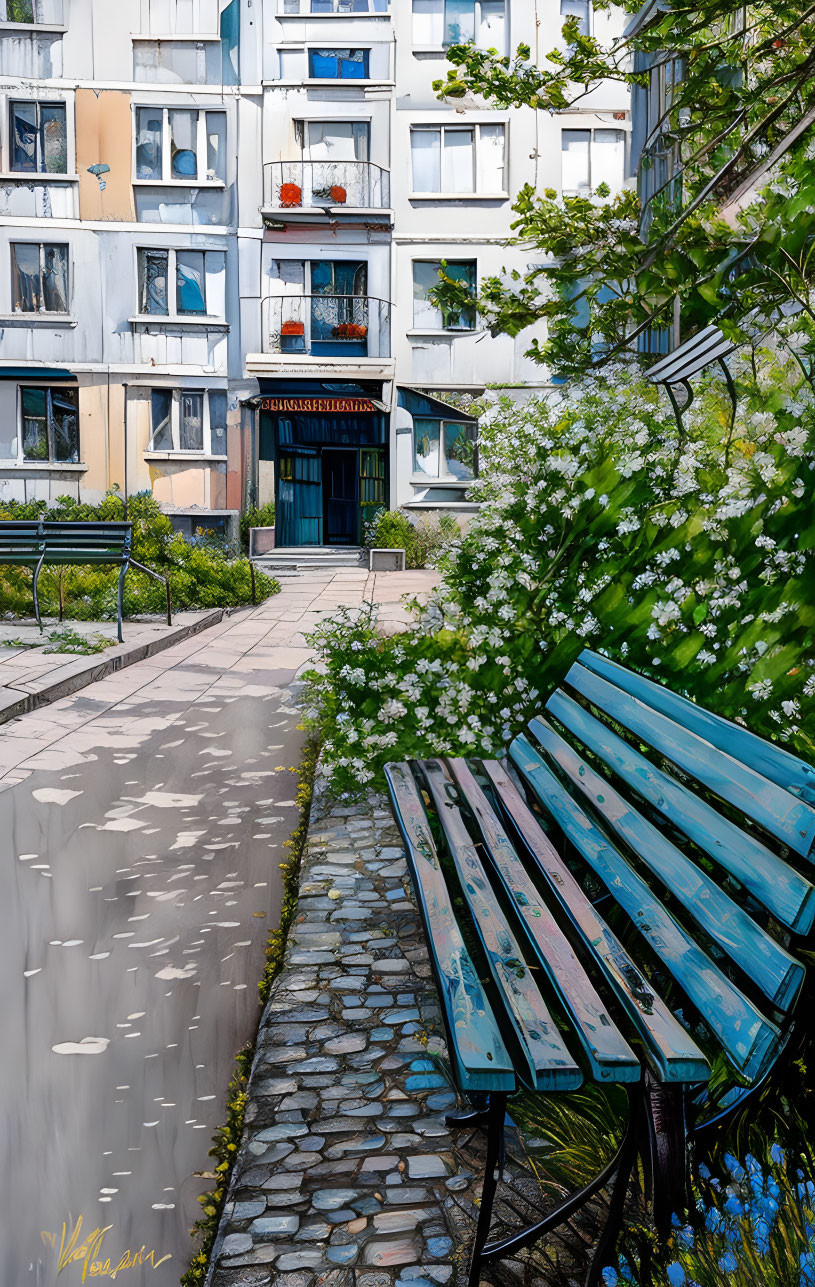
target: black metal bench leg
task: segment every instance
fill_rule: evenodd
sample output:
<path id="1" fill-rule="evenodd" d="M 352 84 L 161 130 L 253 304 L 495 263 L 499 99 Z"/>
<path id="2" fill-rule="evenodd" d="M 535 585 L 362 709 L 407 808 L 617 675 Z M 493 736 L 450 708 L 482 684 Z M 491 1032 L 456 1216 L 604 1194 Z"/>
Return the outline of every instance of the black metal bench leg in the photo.
<path id="1" fill-rule="evenodd" d="M 128 563 L 124 563 L 121 569 L 118 580 L 117 599 L 117 619 L 118 641 L 123 643 L 123 610 L 124 580 L 128 567 Z"/>
<path id="2" fill-rule="evenodd" d="M 503 1152 L 504 1123 L 506 1108 L 506 1096 L 501 1094 L 490 1094 L 486 1111 L 487 1149 L 484 1178 L 478 1219 L 472 1251 L 467 1287 L 478 1287 L 482 1266 L 482 1252 L 488 1238 L 498 1178 L 498 1165 Z"/>
<path id="3" fill-rule="evenodd" d="M 46 550 L 43 550 L 34 572 L 33 583 L 33 597 L 35 617 L 41 633 L 43 629 L 40 613 L 38 598 L 38 581 L 45 557 Z"/>
<path id="4" fill-rule="evenodd" d="M 646 1111 L 650 1153 L 650 1162 L 653 1179 L 653 1219 L 658 1235 L 664 1239 L 669 1233 L 673 1214 L 687 1209 L 690 1204 L 690 1186 L 688 1160 L 688 1142 L 687 1103 L 685 1089 L 682 1085 L 661 1083 L 646 1073 Z"/>

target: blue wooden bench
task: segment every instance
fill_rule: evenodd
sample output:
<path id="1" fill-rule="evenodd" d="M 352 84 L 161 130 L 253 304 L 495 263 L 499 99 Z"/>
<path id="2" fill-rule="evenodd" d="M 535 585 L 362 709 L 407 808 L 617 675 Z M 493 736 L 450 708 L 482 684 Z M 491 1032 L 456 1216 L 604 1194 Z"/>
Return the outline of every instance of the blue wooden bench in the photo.
<path id="1" fill-rule="evenodd" d="M 619 1235 L 631 1167 L 640 1156 L 660 1233 L 689 1201 L 688 1145 L 694 1135 L 744 1108 L 791 1045 L 794 1014 L 806 971 L 796 952 L 815 920 L 815 770 L 777 746 L 593 652 L 585 651 L 525 733 L 514 738 L 506 762 L 455 759 L 391 764 L 385 769 L 390 795 L 405 845 L 442 1004 L 453 1080 L 476 1105 L 447 1121 L 488 1126 L 486 1172 L 469 1278 L 476 1285 L 483 1265 L 513 1253 L 551 1231 L 612 1180 L 609 1216 L 589 1270 L 588 1287 L 597 1283 Z M 520 1089 L 565 1093 L 586 1081 L 627 1087 L 630 1113 L 618 1154 L 591 1183 L 529 1229 L 488 1242 L 507 1098 Z"/>
<path id="2" fill-rule="evenodd" d="M 122 632 L 124 577 L 131 566 L 164 583 L 166 596 L 168 626 L 172 624 L 169 580 L 134 560 L 131 552 L 132 524 L 125 522 L 65 522 L 41 520 L 21 521 L 0 521 L 0 564 L 33 568 L 33 595 L 35 616 L 41 631 L 42 627 L 38 595 L 39 576 L 44 565 L 111 565 L 120 567 L 117 594 L 118 641 L 124 641 Z M 62 617 L 62 601 L 60 588 L 60 621 Z"/>

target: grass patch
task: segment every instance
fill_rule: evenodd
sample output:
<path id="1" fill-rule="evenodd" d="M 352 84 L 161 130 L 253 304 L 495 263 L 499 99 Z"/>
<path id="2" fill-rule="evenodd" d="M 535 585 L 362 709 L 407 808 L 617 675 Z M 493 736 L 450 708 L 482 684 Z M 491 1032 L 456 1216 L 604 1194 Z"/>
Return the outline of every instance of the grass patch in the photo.
<path id="1" fill-rule="evenodd" d="M 70 627 L 54 630 L 48 635 L 49 645 L 43 649 L 46 654 L 55 653 L 67 653 L 81 655 L 91 655 L 100 653 L 111 647 L 115 646 L 116 640 L 110 639 L 100 634 L 89 636 L 81 634 Z"/>
<path id="2" fill-rule="evenodd" d="M 203 1208 L 201 1217 L 194 1225 L 190 1234 L 199 1241 L 199 1247 L 188 1269 L 180 1280 L 181 1287 L 202 1287 L 205 1280 L 231 1178 L 232 1170 L 241 1142 L 247 1098 L 248 1083 L 257 1043 L 257 1034 L 236 1054 L 236 1068 L 227 1091 L 226 1121 L 215 1133 L 209 1155 L 215 1159 L 215 1188 L 198 1198 Z M 264 972 L 258 986 L 261 1013 L 267 1002 L 274 982 L 282 969 L 288 933 L 296 914 L 301 866 L 308 831 L 319 746 L 317 738 L 311 738 L 306 745 L 298 773 L 297 801 L 300 812 L 298 825 L 285 846 L 289 851 L 288 860 L 280 864 L 283 876 L 283 893 L 279 926 L 269 935 Z"/>

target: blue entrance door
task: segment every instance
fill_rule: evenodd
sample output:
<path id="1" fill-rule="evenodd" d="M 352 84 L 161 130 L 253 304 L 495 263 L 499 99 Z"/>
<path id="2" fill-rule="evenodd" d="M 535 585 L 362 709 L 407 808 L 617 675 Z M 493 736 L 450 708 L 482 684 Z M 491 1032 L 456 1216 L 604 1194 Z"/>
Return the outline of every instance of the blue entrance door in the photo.
<path id="1" fill-rule="evenodd" d="M 278 463 L 278 492 L 276 522 L 278 530 L 276 544 L 283 547 L 323 544 L 323 496 L 321 462 L 318 453 L 312 454 L 281 454 Z"/>

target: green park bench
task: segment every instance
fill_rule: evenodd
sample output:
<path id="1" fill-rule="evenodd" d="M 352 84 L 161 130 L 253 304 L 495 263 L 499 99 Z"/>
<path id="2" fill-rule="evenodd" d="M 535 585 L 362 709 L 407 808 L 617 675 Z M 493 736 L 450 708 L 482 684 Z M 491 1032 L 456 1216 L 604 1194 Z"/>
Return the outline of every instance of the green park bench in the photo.
<path id="1" fill-rule="evenodd" d="M 90 565 L 112 565 L 120 567 L 117 596 L 118 640 L 122 642 L 124 577 L 131 566 L 164 583 L 166 595 L 168 625 L 172 624 L 169 580 L 134 560 L 131 553 L 132 524 L 125 522 L 65 522 L 41 520 L 19 521 L 0 521 L 0 564 L 33 568 L 33 598 L 36 621 L 42 631 L 38 594 L 39 577 L 43 566 Z M 62 600 L 60 595 L 60 619 L 62 619 Z"/>
<path id="2" fill-rule="evenodd" d="M 657 1230 L 666 1235 L 673 1212 L 688 1207 L 690 1141 L 746 1107 L 793 1045 L 794 1015 L 806 972 L 795 951 L 811 932 L 814 916 L 815 770 L 786 751 L 596 653 L 584 650 L 540 715 L 511 743 L 507 762 L 449 759 L 388 765 L 388 790 L 405 844 L 441 1000 L 453 1080 L 475 1107 L 449 1116 L 448 1125 L 487 1125 L 485 1178 L 469 1279 L 477 1285 L 482 1266 L 514 1253 L 560 1225 L 594 1194 L 611 1183 L 608 1216 L 589 1270 L 587 1287 L 596 1285 L 617 1243 L 632 1166 L 639 1156 Z M 528 1229 L 488 1242 L 508 1097 L 519 1091 L 568 1092 L 586 1081 L 626 1087 L 630 1112 L 619 1152 L 594 1180 Z"/>

